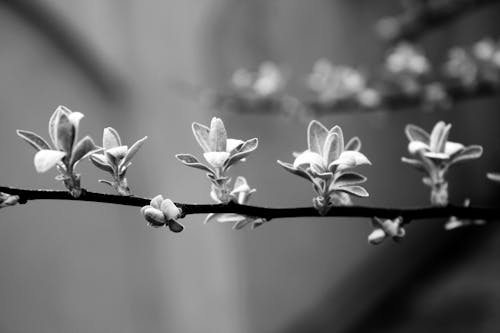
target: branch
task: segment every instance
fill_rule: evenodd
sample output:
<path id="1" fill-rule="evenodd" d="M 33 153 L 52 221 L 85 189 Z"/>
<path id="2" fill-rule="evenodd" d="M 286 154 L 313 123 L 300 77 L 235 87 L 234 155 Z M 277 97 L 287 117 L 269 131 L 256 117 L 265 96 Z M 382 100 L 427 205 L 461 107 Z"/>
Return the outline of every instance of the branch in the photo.
<path id="1" fill-rule="evenodd" d="M 449 0 L 435 3 L 431 1 L 422 1 L 416 2 L 402 14 L 395 17 L 386 18 L 379 22 L 378 27 L 380 35 L 390 43 L 396 43 L 403 40 L 413 41 L 419 38 L 429 31 L 437 29 L 459 18 L 467 13 L 485 6 L 491 4 L 497 3 L 497 0 Z"/>
<path id="2" fill-rule="evenodd" d="M 332 208 L 325 216 L 330 217 L 363 217 L 370 218 L 375 217 L 391 219 L 403 217 L 403 224 L 407 224 L 413 220 L 417 220 L 437 218 L 445 218 L 453 216 L 458 218 L 469 219 L 495 220 L 500 219 L 500 208 L 493 208 L 449 205 L 444 207 L 391 208 L 355 206 L 340 206 Z M 268 220 L 279 218 L 306 217 L 321 217 L 315 208 L 311 207 L 283 208 L 271 208 L 243 205 L 232 202 L 226 204 L 197 204 L 175 203 L 182 211 L 183 215 L 217 213 L 235 213 L 255 217 L 259 217 Z M 0 186 L 0 192 L 19 196 L 19 203 L 24 204 L 32 200 L 64 200 L 94 202 L 140 207 L 150 204 L 150 198 L 131 196 L 123 196 L 99 193 L 83 190 L 81 196 L 76 198 L 65 191 L 20 189 L 20 188 Z"/>

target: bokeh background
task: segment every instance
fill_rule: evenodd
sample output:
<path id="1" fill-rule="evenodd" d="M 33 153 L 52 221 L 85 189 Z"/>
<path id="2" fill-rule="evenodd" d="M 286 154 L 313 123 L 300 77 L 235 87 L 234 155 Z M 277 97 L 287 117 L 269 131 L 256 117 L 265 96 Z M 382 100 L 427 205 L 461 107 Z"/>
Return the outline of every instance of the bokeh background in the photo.
<path id="1" fill-rule="evenodd" d="M 255 230 L 232 231 L 229 225 L 202 225 L 203 216 L 190 216 L 185 219 L 186 230 L 180 235 L 148 227 L 136 208 L 91 203 L 38 201 L 0 211 L 0 332 L 235 332 L 497 332 L 500 326 L 500 235 L 494 223 L 484 227 L 445 232 L 440 221 L 416 223 L 408 227 L 408 237 L 401 243 L 371 247 L 365 241 L 371 227 L 365 219 L 280 219 Z M 176 161 L 173 154 L 187 152 L 201 154 L 189 128 L 193 121 L 208 123 L 213 115 L 222 116 L 231 137 L 246 138 L 259 137 L 260 147 L 248 161 L 233 170 L 233 175 L 244 175 L 257 191 L 253 204 L 286 207 L 310 205 L 312 190 L 304 181 L 281 170 L 275 160 L 291 160 L 291 152 L 305 148 L 307 119 L 261 114 L 220 113 L 199 102 L 188 87 L 199 86 L 223 90 L 232 72 L 241 67 L 251 68 L 270 59 L 294 71 L 296 90 L 300 94 L 301 80 L 318 58 L 325 57 L 336 63 L 369 67 L 378 66 L 385 50 L 372 29 L 378 18 L 399 12 L 398 1 L 338 0 L 190 0 L 146 1 L 114 0 L 4 0 L 0 2 L 0 184 L 36 188 L 61 188 L 51 172 L 39 176 L 33 168 L 33 150 L 15 135 L 15 129 L 31 130 L 46 136 L 47 120 L 58 104 L 82 112 L 81 134 L 89 134 L 99 143 L 104 126 L 114 126 L 128 144 L 148 134 L 149 139 L 138 154 L 127 176 L 135 194 L 150 197 L 160 193 L 179 202 L 209 202 L 209 184 L 203 173 L 185 167 Z M 371 197 L 357 203 L 398 207 L 427 204 L 428 194 L 416 172 L 400 162 L 408 144 L 402 130 L 408 122 L 430 129 L 438 119 L 453 123 L 452 140 L 485 146 L 483 159 L 458 167 L 450 173 L 451 200 L 458 203 L 469 197 L 473 203 L 497 205 L 499 187 L 485 178 L 486 172 L 500 170 L 498 97 L 465 102 L 448 111 L 430 113 L 410 109 L 402 112 L 323 116 L 319 119 L 328 126 L 341 125 L 347 137 L 358 135 L 364 142 L 363 150 L 374 164 L 363 169 Z M 433 61 L 443 61 L 450 46 L 471 44 L 484 36 L 498 36 L 500 5 L 477 11 L 424 38 L 421 43 Z M 87 162 L 80 164 L 84 187 L 96 191 L 109 191 L 96 180 L 105 176 Z"/>

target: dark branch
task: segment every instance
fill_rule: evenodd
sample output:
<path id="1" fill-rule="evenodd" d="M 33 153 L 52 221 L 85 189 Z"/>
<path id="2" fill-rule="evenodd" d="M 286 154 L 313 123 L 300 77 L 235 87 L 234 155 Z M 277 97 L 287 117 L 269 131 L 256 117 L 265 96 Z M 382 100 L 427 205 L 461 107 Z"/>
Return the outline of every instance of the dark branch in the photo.
<path id="1" fill-rule="evenodd" d="M 474 10 L 479 9 L 489 4 L 498 3 L 498 0 L 449 0 L 436 2 L 430 1 L 420 1 L 409 8 L 401 15 L 391 18 L 387 18 L 380 22 L 378 29 L 383 38 L 392 43 L 396 43 L 403 40 L 413 41 L 419 38 L 429 31 L 437 29 L 449 23 Z"/>
<path id="2" fill-rule="evenodd" d="M 326 216 L 331 217 L 364 217 L 368 218 L 375 217 L 393 219 L 399 216 L 403 217 L 405 224 L 413 220 L 440 218 L 447 218 L 454 215 L 458 218 L 492 220 L 500 219 L 500 208 L 470 207 L 449 205 L 445 207 L 395 208 L 352 206 L 341 206 L 332 208 Z M 196 204 L 174 203 L 182 209 L 183 215 L 217 213 L 235 213 L 255 217 L 259 217 L 269 220 L 277 218 L 306 217 L 321 217 L 313 207 L 283 208 L 270 208 L 235 204 L 231 202 L 227 204 Z M 0 192 L 19 196 L 19 203 L 24 204 L 32 200 L 64 200 L 96 202 L 141 207 L 149 204 L 151 199 L 132 196 L 123 196 L 91 192 L 84 190 L 81 196 L 77 198 L 72 197 L 68 192 L 51 190 L 31 190 L 0 186 Z"/>

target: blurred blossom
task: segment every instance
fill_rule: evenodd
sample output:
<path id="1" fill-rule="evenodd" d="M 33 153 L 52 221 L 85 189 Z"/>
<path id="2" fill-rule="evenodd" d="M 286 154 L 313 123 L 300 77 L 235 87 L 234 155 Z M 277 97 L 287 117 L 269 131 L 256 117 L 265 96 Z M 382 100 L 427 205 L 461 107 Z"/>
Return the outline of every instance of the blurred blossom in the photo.
<path id="1" fill-rule="evenodd" d="M 469 53 L 465 49 L 461 48 L 452 48 L 449 53 L 449 58 L 445 65 L 445 73 L 452 78 L 459 80 L 463 85 L 468 87 L 475 86 L 478 82 L 478 67 L 476 63 Z"/>
<path id="2" fill-rule="evenodd" d="M 447 92 L 446 92 L 445 88 L 442 83 L 438 82 L 434 82 L 425 86 L 424 97 L 424 106 L 431 108 L 438 107 L 448 108 L 450 106 L 451 102 Z"/>
<path id="3" fill-rule="evenodd" d="M 380 97 L 376 91 L 367 87 L 366 78 L 361 72 L 356 69 L 346 66 L 335 66 L 325 59 L 320 59 L 315 64 L 312 72 L 308 78 L 308 85 L 311 90 L 316 93 L 319 101 L 323 103 L 334 103 L 340 100 L 352 98 L 356 99 L 362 106 L 371 107 L 378 105 Z"/>
<path id="4" fill-rule="evenodd" d="M 250 97 L 263 98 L 267 98 L 282 93 L 286 85 L 286 80 L 283 72 L 275 63 L 268 61 L 261 63 L 258 72 L 251 72 L 246 69 L 240 69 L 235 72 L 232 77 L 232 85 L 238 92 L 249 95 Z"/>
<path id="5" fill-rule="evenodd" d="M 401 43 L 392 50 L 387 57 L 385 66 L 390 73 L 397 74 L 408 74 L 417 76 L 426 74 L 431 70 L 431 66 L 428 60 L 422 52 L 412 45 L 408 43 Z"/>

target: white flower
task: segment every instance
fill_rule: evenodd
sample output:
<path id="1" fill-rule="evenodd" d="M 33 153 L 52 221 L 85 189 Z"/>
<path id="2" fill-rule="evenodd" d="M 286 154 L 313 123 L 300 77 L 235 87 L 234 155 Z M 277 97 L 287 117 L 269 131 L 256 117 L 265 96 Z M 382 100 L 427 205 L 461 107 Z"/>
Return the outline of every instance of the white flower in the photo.
<path id="1" fill-rule="evenodd" d="M 177 233 L 182 231 L 184 227 L 179 223 L 175 220 L 181 217 L 182 211 L 169 199 L 164 199 L 161 194 L 151 200 L 150 205 L 145 206 L 141 208 L 141 212 L 146 220 L 150 223 L 151 226 L 156 227 L 168 226 L 171 231 Z"/>

